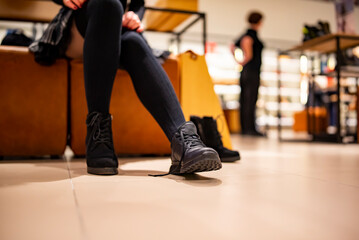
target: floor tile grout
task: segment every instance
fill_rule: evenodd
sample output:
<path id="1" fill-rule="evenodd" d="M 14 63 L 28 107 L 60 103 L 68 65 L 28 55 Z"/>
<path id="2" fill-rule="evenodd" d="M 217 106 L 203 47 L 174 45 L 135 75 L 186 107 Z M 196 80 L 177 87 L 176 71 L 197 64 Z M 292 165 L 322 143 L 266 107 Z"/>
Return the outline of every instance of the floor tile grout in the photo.
<path id="1" fill-rule="evenodd" d="M 77 196 L 75 189 L 74 183 L 72 177 L 70 168 L 69 163 L 69 158 L 65 157 L 64 157 L 66 164 L 68 172 L 70 182 L 72 190 L 73 196 L 74 201 L 76 210 L 76 214 L 78 217 L 78 218 L 80 225 L 81 230 L 82 238 L 84 240 L 90 239 L 87 237 L 87 232 L 85 227 L 84 218 L 81 212 Z"/>

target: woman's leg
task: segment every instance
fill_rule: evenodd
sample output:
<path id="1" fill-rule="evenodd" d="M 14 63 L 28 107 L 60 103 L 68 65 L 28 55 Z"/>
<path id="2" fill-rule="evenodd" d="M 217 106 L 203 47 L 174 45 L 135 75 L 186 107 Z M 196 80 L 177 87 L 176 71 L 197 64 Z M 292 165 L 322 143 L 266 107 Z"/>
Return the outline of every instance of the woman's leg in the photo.
<path id="1" fill-rule="evenodd" d="M 170 141 L 179 127 L 185 123 L 185 119 L 180 105 L 172 85 L 166 73 L 155 57 L 153 56 L 152 51 L 144 39 L 139 33 L 132 31 L 127 31 L 122 35 L 121 52 L 120 62 L 130 74 L 134 87 L 139 98 L 143 104 L 156 120 L 163 130 Z"/>
<path id="2" fill-rule="evenodd" d="M 80 33 L 84 38 L 83 56 L 85 85 L 86 96 L 89 114 L 86 121 L 87 126 L 86 149 L 87 171 L 93 174 L 108 175 L 117 174 L 118 163 L 113 144 L 112 135 L 111 116 L 109 113 L 109 108 L 113 84 L 118 65 L 118 61 L 120 54 L 120 38 L 122 22 L 123 8 L 119 0 L 90 0 L 80 9 L 75 12 L 75 23 Z"/>
<path id="3" fill-rule="evenodd" d="M 75 19 L 76 25 L 79 31 L 84 38 L 83 60 L 84 62 L 84 72 L 86 96 L 89 114 L 94 111 L 108 114 L 112 89 L 115 76 L 118 66 L 118 59 L 120 55 L 120 38 L 122 22 L 123 9 L 119 0 L 89 0 L 83 7 L 75 12 Z"/>
<path id="4" fill-rule="evenodd" d="M 200 139 L 197 133 L 195 125 L 191 122 L 185 122 L 181 107 L 167 75 L 157 60 L 153 55 L 151 50 L 141 35 L 133 31 L 128 31 L 122 35 L 122 45 L 120 61 L 129 73 L 133 82 L 136 92 L 141 101 L 159 124 L 170 141 L 172 150 L 171 157 L 172 162 L 169 173 L 175 174 L 179 174 L 199 172 L 217 170 L 221 168 L 221 162 L 217 153 L 214 149 L 206 147 Z"/>
<path id="5" fill-rule="evenodd" d="M 243 70 L 241 74 L 240 84 L 241 88 L 240 105 L 241 116 L 242 132 L 243 134 L 258 135 L 256 128 L 256 103 L 258 98 L 259 82 L 259 73 L 255 71 L 247 70 Z"/>

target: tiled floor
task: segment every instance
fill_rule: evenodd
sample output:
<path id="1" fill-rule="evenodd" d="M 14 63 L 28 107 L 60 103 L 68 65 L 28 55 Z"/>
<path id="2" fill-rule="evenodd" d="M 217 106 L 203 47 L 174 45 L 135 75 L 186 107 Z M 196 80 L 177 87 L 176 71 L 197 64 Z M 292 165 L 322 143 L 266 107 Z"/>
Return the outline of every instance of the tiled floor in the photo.
<path id="1" fill-rule="evenodd" d="M 0 240 L 28 240 L 117 239 L 207 239 L 243 239 L 247 240 L 262 239 L 359 240 L 359 148 L 357 144 L 347 145 L 308 143 L 279 143 L 274 139 L 263 139 L 233 136 L 233 143 L 242 153 L 242 160 L 233 164 L 225 164 L 220 171 L 205 173 L 184 177 L 179 176 L 149 177 L 148 173 L 160 173 L 168 171 L 170 158 L 132 158 L 120 159 L 120 175 L 107 177 L 87 175 L 84 160 L 48 160 L 0 161 Z"/>

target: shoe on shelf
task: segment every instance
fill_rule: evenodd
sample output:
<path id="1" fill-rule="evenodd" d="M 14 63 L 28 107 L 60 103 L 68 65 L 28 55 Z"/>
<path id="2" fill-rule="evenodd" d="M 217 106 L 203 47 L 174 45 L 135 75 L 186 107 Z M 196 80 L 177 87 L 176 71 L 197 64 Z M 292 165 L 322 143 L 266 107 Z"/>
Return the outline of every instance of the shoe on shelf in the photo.
<path id="1" fill-rule="evenodd" d="M 172 164 L 168 173 L 178 175 L 199 172 L 211 171 L 220 169 L 222 166 L 220 159 L 217 152 L 213 149 L 205 146 L 197 133 L 194 123 L 189 121 L 182 125 L 177 131 L 173 137 L 171 143 L 172 154 L 171 155 Z"/>
<path id="2" fill-rule="evenodd" d="M 97 112 L 93 112 L 88 114 L 86 122 L 87 127 L 86 146 L 86 150 L 87 172 L 91 174 L 102 175 L 114 175 L 118 173 L 118 160 L 114 150 L 112 134 L 112 128 L 111 124 L 112 120 L 112 116 L 109 114 L 105 114 Z"/>
<path id="3" fill-rule="evenodd" d="M 229 150 L 229 149 L 224 147 L 223 145 L 222 138 L 219 132 L 218 131 L 217 125 L 217 121 L 211 117 L 206 117 L 206 116 L 202 118 L 195 116 L 191 116 L 190 119 L 196 126 L 198 130 L 198 132 L 201 138 L 205 145 L 214 149 L 217 151 L 222 162 L 234 162 L 240 160 L 240 155 L 238 151 Z"/>

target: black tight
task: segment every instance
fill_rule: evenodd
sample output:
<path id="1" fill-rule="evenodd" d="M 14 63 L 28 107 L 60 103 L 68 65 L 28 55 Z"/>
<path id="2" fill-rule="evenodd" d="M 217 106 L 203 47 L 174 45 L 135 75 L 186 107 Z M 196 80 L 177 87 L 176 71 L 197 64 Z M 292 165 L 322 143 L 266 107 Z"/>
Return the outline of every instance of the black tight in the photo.
<path id="1" fill-rule="evenodd" d="M 77 28 L 85 40 L 84 45 L 84 70 L 86 97 L 89 112 L 97 111 L 99 112 L 108 113 L 114 78 L 119 64 L 127 70 L 131 77 L 136 93 L 143 104 L 156 120 L 164 131 L 168 139 L 171 140 L 174 133 L 185 121 L 181 108 L 173 88 L 166 73 L 153 55 L 151 50 L 144 39 L 141 34 L 125 29 L 122 32 L 122 22 L 123 8 L 119 0 L 90 0 L 80 10 L 75 11 L 75 19 Z"/>

